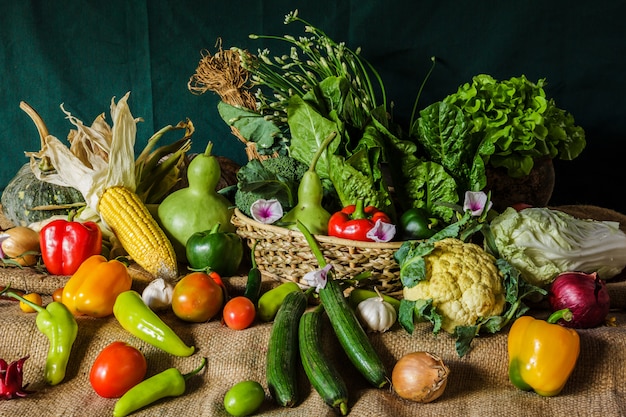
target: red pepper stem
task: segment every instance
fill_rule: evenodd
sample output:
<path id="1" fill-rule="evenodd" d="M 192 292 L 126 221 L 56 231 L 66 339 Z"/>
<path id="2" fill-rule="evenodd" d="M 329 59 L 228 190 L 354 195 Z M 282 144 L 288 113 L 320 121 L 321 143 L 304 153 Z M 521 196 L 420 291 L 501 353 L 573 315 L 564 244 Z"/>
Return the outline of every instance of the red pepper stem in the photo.
<path id="1" fill-rule="evenodd" d="M 182 375 L 182 377 L 186 380 L 200 372 L 206 365 L 207 361 L 207 358 L 203 356 L 201 364 L 195 369 L 191 371 L 188 373 Z"/>
<path id="2" fill-rule="evenodd" d="M 351 215 L 350 218 L 354 220 L 359 219 L 366 219 L 367 217 L 364 210 L 364 200 L 360 197 L 356 202 L 354 211 Z"/>
<path id="3" fill-rule="evenodd" d="M 570 309 L 566 308 L 564 309 L 558 310 L 552 313 L 546 321 L 549 323 L 554 324 L 558 322 L 560 320 L 571 321 L 573 316 L 573 315 Z"/>

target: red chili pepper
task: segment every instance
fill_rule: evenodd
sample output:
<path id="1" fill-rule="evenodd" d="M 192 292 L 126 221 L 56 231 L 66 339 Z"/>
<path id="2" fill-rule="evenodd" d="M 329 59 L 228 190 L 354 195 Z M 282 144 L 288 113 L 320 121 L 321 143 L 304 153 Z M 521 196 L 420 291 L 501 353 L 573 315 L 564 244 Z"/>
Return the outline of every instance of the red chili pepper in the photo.
<path id="1" fill-rule="evenodd" d="M 368 206 L 364 207 L 363 199 L 359 199 L 355 205 L 350 205 L 345 207 L 340 211 L 335 213 L 330 217 L 328 227 L 328 235 L 346 239 L 362 241 L 374 241 L 367 237 L 367 233 L 373 228 L 378 220 L 391 224 L 390 218 L 387 214 L 373 206 Z"/>
<path id="2" fill-rule="evenodd" d="M 27 384 L 23 386 L 23 369 L 24 363 L 29 357 L 28 355 L 18 360 L 10 363 L 7 363 L 4 359 L 0 359 L 0 399 L 7 400 L 20 397 L 25 397 L 32 392 L 26 390 Z"/>
<path id="3" fill-rule="evenodd" d="M 42 258 L 48 272 L 54 275 L 73 275 L 84 260 L 93 255 L 100 255 L 102 248 L 102 233 L 98 225 L 94 222 L 89 221 L 85 222 L 73 221 L 75 212 L 71 212 L 67 220 L 61 219 L 52 221 L 43 227 L 40 232 L 40 245 Z"/>

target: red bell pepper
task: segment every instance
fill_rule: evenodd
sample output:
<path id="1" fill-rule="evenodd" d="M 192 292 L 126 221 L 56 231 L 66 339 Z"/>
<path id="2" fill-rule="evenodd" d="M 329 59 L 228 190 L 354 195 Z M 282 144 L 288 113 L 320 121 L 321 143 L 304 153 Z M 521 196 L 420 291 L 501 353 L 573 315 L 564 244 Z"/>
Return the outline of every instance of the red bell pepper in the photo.
<path id="1" fill-rule="evenodd" d="M 48 272 L 54 275 L 72 275 L 77 271 L 82 262 L 91 256 L 101 254 L 102 246 L 102 233 L 100 227 L 94 222 L 90 221 L 84 222 L 74 221 L 74 212 L 72 212 L 67 219 L 54 220 L 43 227 L 40 232 L 40 247 L 43 261 Z"/>
<path id="2" fill-rule="evenodd" d="M 345 207 L 340 211 L 335 213 L 330 217 L 328 227 L 328 235 L 346 239 L 361 241 L 375 241 L 368 237 L 367 233 L 374 228 L 378 220 L 384 223 L 392 224 L 390 218 L 387 214 L 373 206 L 368 206 L 364 207 L 363 199 L 359 199 L 355 205 L 349 205 Z"/>

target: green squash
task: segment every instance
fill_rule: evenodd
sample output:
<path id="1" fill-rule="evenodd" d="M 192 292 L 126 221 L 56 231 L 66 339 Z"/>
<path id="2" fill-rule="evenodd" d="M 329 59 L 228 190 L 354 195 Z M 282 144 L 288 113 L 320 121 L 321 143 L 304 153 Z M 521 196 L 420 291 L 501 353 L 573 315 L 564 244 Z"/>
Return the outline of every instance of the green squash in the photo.
<path id="1" fill-rule="evenodd" d="M 1 198 L 2 210 L 5 216 L 16 226 L 24 226 L 47 219 L 54 215 L 67 215 L 71 210 L 85 204 L 84 199 L 79 191 L 71 187 L 65 187 L 37 180 L 28 163 L 22 166 L 14 177 L 3 190 Z"/>
<path id="2" fill-rule="evenodd" d="M 165 233 L 170 240 L 180 262 L 187 262 L 186 253 L 186 242 L 195 233 L 210 230 L 219 222 L 221 233 L 234 232 L 236 227 L 230 222 L 233 211 L 231 202 L 225 197 L 217 192 L 216 189 L 221 177 L 221 167 L 218 159 L 211 152 L 213 143 L 209 142 L 204 154 L 197 155 L 190 163 L 187 169 L 187 176 L 188 186 L 175 191 L 167 196 L 160 204 L 157 210 L 157 218 Z"/>

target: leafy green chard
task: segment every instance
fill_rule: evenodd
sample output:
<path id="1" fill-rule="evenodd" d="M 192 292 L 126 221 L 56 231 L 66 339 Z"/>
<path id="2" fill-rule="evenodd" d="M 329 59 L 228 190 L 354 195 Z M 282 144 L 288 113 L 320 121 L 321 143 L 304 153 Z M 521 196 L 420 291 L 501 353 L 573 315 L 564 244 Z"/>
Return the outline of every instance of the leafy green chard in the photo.
<path id="1" fill-rule="evenodd" d="M 286 153 L 309 165 L 321 142 L 334 130 L 340 139 L 318 163 L 315 168 L 326 189 L 334 189 L 340 204 L 344 207 L 362 197 L 366 204 L 375 206 L 394 214 L 393 203 L 381 167 L 386 160 L 385 138 L 388 121 L 385 89 L 379 75 L 367 61 L 361 57 L 359 50 L 353 51 L 344 44 L 333 41 L 324 32 L 303 20 L 295 10 L 286 16 L 285 24 L 297 22 L 304 24 L 305 36 L 297 37 L 291 36 L 249 35 L 254 39 L 276 40 L 287 43 L 290 49 L 289 55 L 271 56 L 269 50 L 259 51 L 256 56 L 238 48 L 242 65 L 249 73 L 251 87 L 259 87 L 255 94 L 257 109 L 253 111 L 238 108 L 221 103 L 218 108 L 223 119 L 230 125 L 236 127 L 246 139 L 255 142 L 262 153 Z"/>

